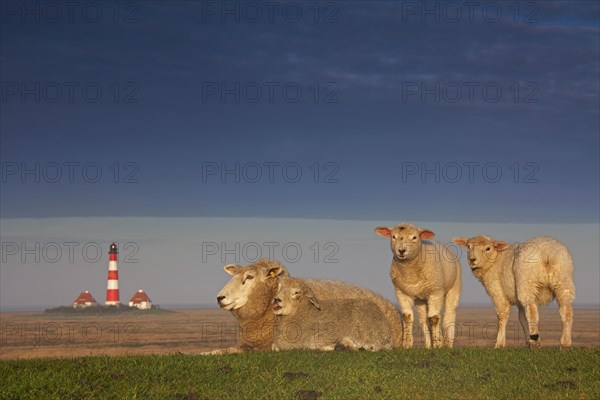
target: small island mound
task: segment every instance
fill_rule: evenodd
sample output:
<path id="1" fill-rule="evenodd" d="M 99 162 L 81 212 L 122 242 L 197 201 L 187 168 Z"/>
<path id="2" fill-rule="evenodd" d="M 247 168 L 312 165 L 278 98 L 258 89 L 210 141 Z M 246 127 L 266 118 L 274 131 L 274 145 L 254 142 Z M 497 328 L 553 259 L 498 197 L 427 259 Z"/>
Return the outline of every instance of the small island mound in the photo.
<path id="1" fill-rule="evenodd" d="M 163 314 L 174 313 L 175 311 L 160 308 L 159 306 L 153 306 L 147 309 L 140 309 L 136 307 L 131 307 L 121 303 L 119 306 L 112 306 L 98 305 L 90 307 L 78 308 L 67 306 L 62 306 L 51 308 L 44 310 L 44 314 L 65 315 L 116 315 L 121 314 L 134 315 Z"/>

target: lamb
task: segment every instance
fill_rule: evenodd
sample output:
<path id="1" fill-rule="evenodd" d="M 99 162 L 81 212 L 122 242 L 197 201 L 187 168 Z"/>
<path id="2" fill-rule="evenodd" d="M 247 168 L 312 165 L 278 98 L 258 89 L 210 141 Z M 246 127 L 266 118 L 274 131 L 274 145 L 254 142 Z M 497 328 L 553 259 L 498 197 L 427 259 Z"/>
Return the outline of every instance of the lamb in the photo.
<path id="1" fill-rule="evenodd" d="M 273 349 L 280 350 L 304 348 L 329 351 L 339 348 L 348 348 L 352 350 L 363 349 L 373 351 L 392 348 L 392 333 L 388 322 L 383 312 L 371 301 L 363 299 L 338 299 L 322 300 L 317 298 L 313 291 L 305 281 L 288 277 L 280 280 L 278 293 L 273 302 L 273 309 L 277 317 L 277 321 L 274 338 Z"/>
<path id="2" fill-rule="evenodd" d="M 419 228 L 411 224 L 402 223 L 394 227 L 376 227 L 374 232 L 383 237 L 390 238 L 391 248 L 393 255 L 390 273 L 400 307 L 404 326 L 403 343 L 403 348 L 413 348 L 413 305 L 415 305 L 419 314 L 419 321 L 425 336 L 425 348 L 431 348 L 432 344 L 434 348 L 442 348 L 442 334 L 441 327 L 443 322 L 444 332 L 443 345 L 450 348 L 453 346 L 455 330 L 456 309 L 460 300 L 461 288 L 461 273 L 459 260 L 450 250 L 447 246 L 427 240 L 435 235 L 431 230 Z M 442 310 L 445 314 L 442 323 Z"/>
<path id="3" fill-rule="evenodd" d="M 238 320 L 240 329 L 239 333 L 241 349 L 246 350 L 264 350 L 271 349 L 273 342 L 273 333 L 276 321 L 271 304 L 278 290 L 279 280 L 289 275 L 285 267 L 276 261 L 261 259 L 247 266 L 227 265 L 223 268 L 232 277 L 219 293 L 217 299 L 219 305 L 222 309 L 230 311 Z M 304 280 L 318 298 L 324 300 L 333 298 L 348 299 L 366 299 L 376 304 L 386 317 L 391 328 L 393 339 L 393 347 L 401 347 L 402 327 L 400 317 L 394 305 L 377 294 L 366 289 L 338 281 L 312 280 Z"/>
<path id="4" fill-rule="evenodd" d="M 502 241 L 498 241 L 488 236 L 478 236 L 470 238 L 454 237 L 453 242 L 468 249 L 468 262 L 475 277 L 480 280 L 494 304 L 498 319 L 498 329 L 495 348 L 505 348 L 505 333 L 511 305 L 517 305 L 520 323 L 527 339 L 527 344 L 531 347 L 539 347 L 538 317 L 538 307 L 550 303 L 555 297 L 559 305 L 559 312 L 563 328 L 560 342 L 561 350 L 571 347 L 571 331 L 573 315 L 572 304 L 575 298 L 575 289 L 573 279 L 573 263 L 571 255 L 566 246 L 557 240 L 546 236 L 535 237 L 523 243 L 516 243 L 512 245 Z"/>

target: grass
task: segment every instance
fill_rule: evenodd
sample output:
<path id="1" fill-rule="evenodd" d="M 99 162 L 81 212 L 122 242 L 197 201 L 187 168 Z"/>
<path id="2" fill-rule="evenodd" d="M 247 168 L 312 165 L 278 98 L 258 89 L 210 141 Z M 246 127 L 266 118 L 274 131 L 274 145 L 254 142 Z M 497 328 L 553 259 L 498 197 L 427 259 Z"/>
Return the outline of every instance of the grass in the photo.
<path id="1" fill-rule="evenodd" d="M 62 359 L 13 360 L 0 362 L 0 398 L 5 399 L 246 399 L 433 399 L 441 398 L 462 399 L 600 399 L 600 347 L 590 348 L 578 348 L 563 352 L 548 348 L 539 350 L 519 349 L 462 349 L 430 351 L 423 349 L 372 353 L 366 352 L 326 352 L 302 351 L 251 353 L 220 356 L 197 356 L 181 355 L 157 356 L 89 357 Z"/>

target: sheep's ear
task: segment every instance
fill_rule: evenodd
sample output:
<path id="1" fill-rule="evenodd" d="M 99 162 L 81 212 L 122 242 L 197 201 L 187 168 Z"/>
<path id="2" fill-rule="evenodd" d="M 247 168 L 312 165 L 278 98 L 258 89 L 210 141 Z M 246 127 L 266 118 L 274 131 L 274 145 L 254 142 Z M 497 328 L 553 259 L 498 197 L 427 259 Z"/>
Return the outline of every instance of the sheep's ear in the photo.
<path id="1" fill-rule="evenodd" d="M 242 272 L 241 271 L 243 267 L 238 265 L 233 264 L 229 264 L 224 266 L 224 270 L 230 275 L 233 276 L 240 272 Z"/>
<path id="2" fill-rule="evenodd" d="M 435 236 L 435 234 L 433 231 L 426 229 L 420 229 L 419 231 L 421 240 L 422 239 L 427 239 L 431 238 Z"/>
<path id="3" fill-rule="evenodd" d="M 494 247 L 497 251 L 501 251 L 509 247 L 509 244 L 503 241 L 498 241 L 494 242 Z"/>
<path id="4" fill-rule="evenodd" d="M 286 271 L 284 267 L 280 266 L 274 266 L 272 267 L 271 267 L 266 270 L 266 274 L 268 278 L 274 278 L 280 276 L 284 276 Z"/>
<path id="5" fill-rule="evenodd" d="M 454 237 L 452 240 L 452 242 L 460 246 L 467 247 L 467 243 L 468 239 L 464 237 Z"/>
<path id="6" fill-rule="evenodd" d="M 377 227 L 376 226 L 375 231 L 379 236 L 386 237 L 388 238 L 392 236 L 391 229 L 392 228 L 386 227 Z"/>
<path id="7" fill-rule="evenodd" d="M 315 306 L 316 309 L 320 311 L 321 309 L 319 303 L 315 297 L 311 295 L 308 298 L 309 302 L 314 306 Z"/>

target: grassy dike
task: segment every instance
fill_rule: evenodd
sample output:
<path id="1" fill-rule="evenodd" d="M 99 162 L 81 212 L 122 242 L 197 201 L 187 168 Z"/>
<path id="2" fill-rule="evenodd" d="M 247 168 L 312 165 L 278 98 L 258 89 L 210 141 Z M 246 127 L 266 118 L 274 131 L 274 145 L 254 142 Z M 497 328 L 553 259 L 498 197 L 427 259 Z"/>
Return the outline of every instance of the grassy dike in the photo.
<path id="1" fill-rule="evenodd" d="M 520 349 L 497 350 L 476 348 L 431 351 L 418 349 L 408 351 L 362 352 L 332 352 L 298 351 L 251 353 L 219 356 L 195 356 L 181 355 L 159 356 L 95 357 L 64 359 L 9 360 L 0 362 L 0 399 L 305 399 L 497 399 L 600 399 L 600 347 L 590 349 L 580 348 L 562 352 L 551 348 L 538 350 Z"/>

